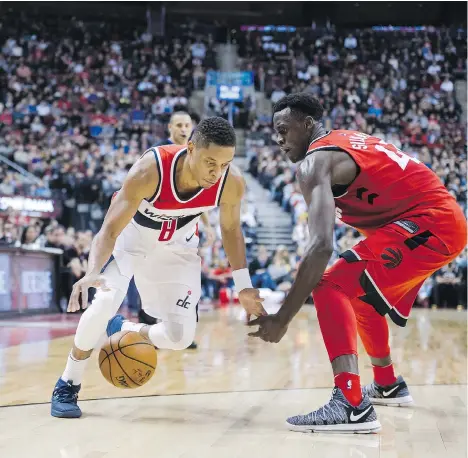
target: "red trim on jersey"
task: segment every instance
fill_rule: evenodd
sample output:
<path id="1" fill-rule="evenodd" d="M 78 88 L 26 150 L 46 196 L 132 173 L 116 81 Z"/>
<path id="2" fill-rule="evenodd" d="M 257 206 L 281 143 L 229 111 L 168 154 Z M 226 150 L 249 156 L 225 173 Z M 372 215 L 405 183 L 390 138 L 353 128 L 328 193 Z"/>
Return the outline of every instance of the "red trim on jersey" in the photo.
<path id="1" fill-rule="evenodd" d="M 218 202 L 218 191 L 221 191 L 228 174 L 227 170 L 225 174 L 216 184 L 207 189 L 201 189 L 194 195 L 188 199 L 184 200 L 177 193 L 175 181 L 175 176 L 177 161 L 182 156 L 187 153 L 187 148 L 176 145 L 166 145 L 158 147 L 161 160 L 162 178 L 160 185 L 160 193 L 156 200 L 152 203 L 153 207 L 162 210 L 172 210 L 190 208 L 189 209 L 216 206 Z"/>

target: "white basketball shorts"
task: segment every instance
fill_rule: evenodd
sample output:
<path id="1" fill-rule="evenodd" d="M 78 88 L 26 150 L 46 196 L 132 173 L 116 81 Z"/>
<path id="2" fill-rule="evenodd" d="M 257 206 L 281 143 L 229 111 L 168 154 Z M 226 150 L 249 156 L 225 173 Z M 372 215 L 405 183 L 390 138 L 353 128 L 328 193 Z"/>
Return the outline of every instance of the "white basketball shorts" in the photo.
<path id="1" fill-rule="evenodd" d="M 147 314 L 163 321 L 180 322 L 179 318 L 198 317 L 198 304 L 201 294 L 201 260 L 198 254 L 198 238 L 196 234 L 186 238 L 182 237 L 173 243 L 165 244 L 158 243 L 153 230 L 138 225 L 132 221 L 122 232 L 118 237 L 112 257 L 103 269 L 102 273 L 109 287 L 118 289 L 126 292 L 130 281 L 133 275 L 142 301 L 142 307 Z M 118 269 L 107 267 L 116 262 Z"/>

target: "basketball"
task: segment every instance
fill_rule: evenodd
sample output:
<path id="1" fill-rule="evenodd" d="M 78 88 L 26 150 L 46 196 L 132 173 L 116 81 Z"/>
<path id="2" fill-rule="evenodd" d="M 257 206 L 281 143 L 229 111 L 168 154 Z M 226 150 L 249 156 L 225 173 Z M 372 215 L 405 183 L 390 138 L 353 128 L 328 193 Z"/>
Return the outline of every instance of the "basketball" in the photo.
<path id="1" fill-rule="evenodd" d="M 155 347 L 147 340 L 137 332 L 127 331 L 122 331 L 112 335 L 101 349 L 99 356 L 99 366 L 102 374 L 107 381 L 116 387 L 128 389 L 140 387 L 147 383 L 152 377 L 155 371 L 157 363 L 157 353 Z"/>

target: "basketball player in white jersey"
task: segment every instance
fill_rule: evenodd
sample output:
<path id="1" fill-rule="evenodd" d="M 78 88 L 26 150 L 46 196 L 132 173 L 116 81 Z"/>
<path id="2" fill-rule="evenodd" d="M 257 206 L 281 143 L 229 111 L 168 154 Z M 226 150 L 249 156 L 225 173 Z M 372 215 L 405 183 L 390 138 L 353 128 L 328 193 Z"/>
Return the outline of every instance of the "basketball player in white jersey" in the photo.
<path id="1" fill-rule="evenodd" d="M 111 335 L 121 330 L 138 331 L 160 349 L 182 350 L 189 346 L 194 337 L 197 320 L 197 306 L 201 293 L 201 263 L 198 254 L 198 238 L 197 223 L 202 213 L 219 206 L 223 245 L 233 270 L 233 276 L 240 300 L 248 315 L 266 315 L 258 290 L 252 287 L 246 263 L 245 246 L 240 219 L 241 200 L 244 192 L 244 181 L 238 169 L 231 165 L 235 150 L 235 131 L 227 121 L 216 116 L 204 120 L 198 125 L 187 147 L 172 145 L 151 148 L 135 163 L 111 204 L 100 231 L 95 235 L 89 257 L 87 274 L 74 285 L 67 310 L 72 312 L 80 309 L 80 294 L 82 304 L 87 304 L 89 287 L 97 287 L 94 301 L 81 317 L 65 370 L 55 387 L 52 397 L 51 415 L 63 418 L 76 418 L 82 415 L 77 403 L 83 372 L 91 354 L 107 325 L 107 334 Z M 152 326 L 126 321 L 122 315 L 114 316 L 125 296 L 132 275 L 140 294 L 144 311 L 160 321 Z"/>
<path id="2" fill-rule="evenodd" d="M 162 146 L 171 144 L 180 145 L 186 145 L 194 128 L 194 121 L 189 113 L 182 111 L 176 111 L 171 116 L 168 125 L 169 137 L 154 146 Z M 212 244 L 215 238 L 215 232 L 209 221 L 207 213 L 203 213 L 200 218 L 203 223 L 206 237 L 209 243 Z"/>
<path id="3" fill-rule="evenodd" d="M 153 146 L 176 145 L 186 145 L 188 141 L 195 125 L 194 121 L 190 114 L 185 111 L 176 111 L 170 117 L 168 125 L 169 136 Z M 207 213 L 202 213 L 200 220 L 202 221 L 204 230 L 203 231 L 207 241 L 211 245 L 214 241 L 216 237 L 215 231 L 209 221 Z M 150 316 L 142 309 L 139 309 L 138 318 L 141 324 L 142 323 L 151 325 L 156 323 L 156 319 Z M 186 348 L 191 349 L 196 349 L 198 344 L 194 341 Z M 131 281 L 130 287 L 134 287 L 135 289 L 134 280 Z"/>

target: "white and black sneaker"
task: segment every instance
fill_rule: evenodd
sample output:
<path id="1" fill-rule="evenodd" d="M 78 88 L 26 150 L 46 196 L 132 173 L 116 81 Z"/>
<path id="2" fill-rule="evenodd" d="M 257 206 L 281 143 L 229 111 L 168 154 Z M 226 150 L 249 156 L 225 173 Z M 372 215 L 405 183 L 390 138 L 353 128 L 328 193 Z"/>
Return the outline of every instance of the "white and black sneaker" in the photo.
<path id="1" fill-rule="evenodd" d="M 368 397 L 365 394 L 359 406 L 355 407 L 350 404 L 343 394 L 340 388 L 335 387 L 330 400 L 327 404 L 317 410 L 305 415 L 300 415 L 288 418 L 286 421 L 288 428 L 294 431 L 307 432 L 323 432 L 346 433 L 372 433 L 380 431 L 381 425 L 377 418 L 375 410 Z"/>
<path id="2" fill-rule="evenodd" d="M 414 402 L 406 383 L 400 374 L 394 384 L 387 386 L 380 386 L 375 381 L 363 387 L 362 390 L 363 396 L 367 395 L 372 403 L 376 405 L 395 406 L 395 407 L 400 406 L 405 407 L 413 405 Z"/>

